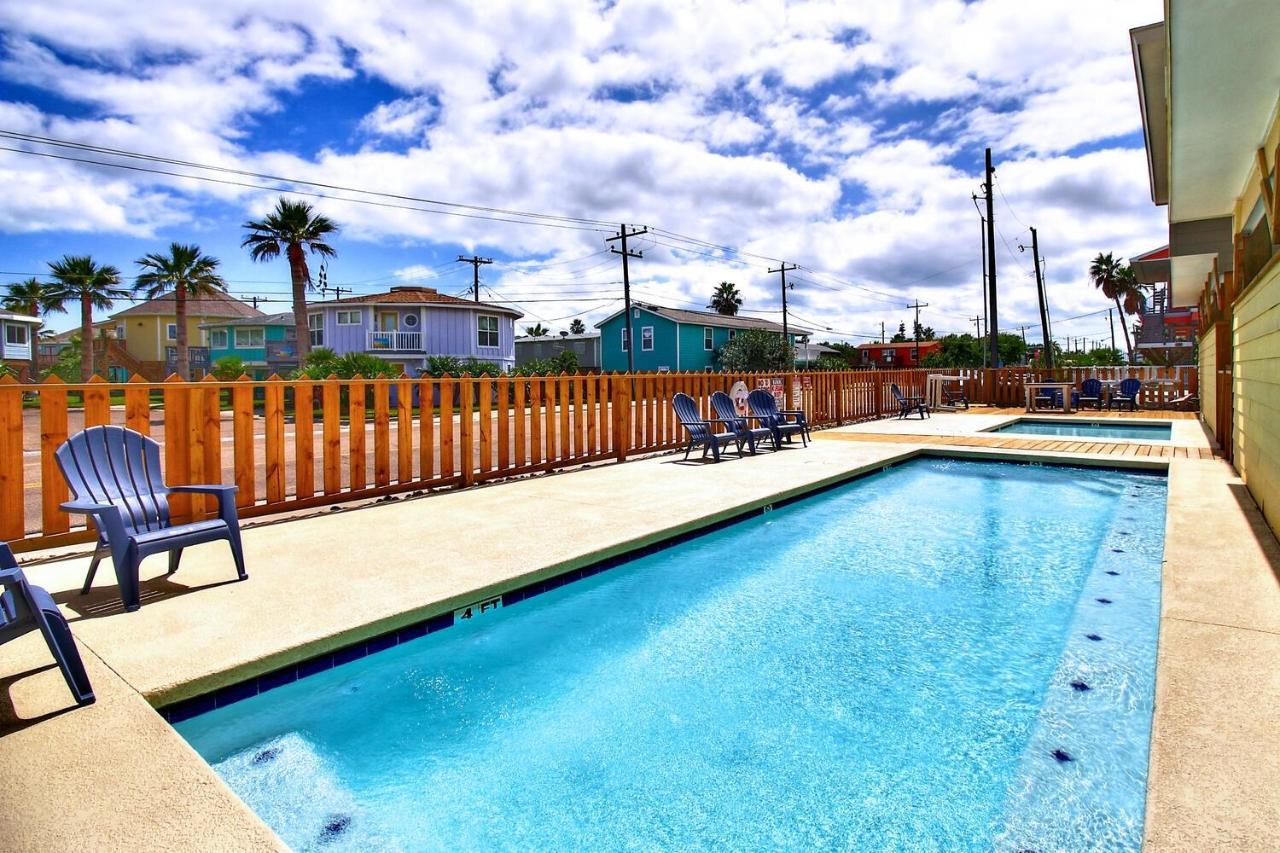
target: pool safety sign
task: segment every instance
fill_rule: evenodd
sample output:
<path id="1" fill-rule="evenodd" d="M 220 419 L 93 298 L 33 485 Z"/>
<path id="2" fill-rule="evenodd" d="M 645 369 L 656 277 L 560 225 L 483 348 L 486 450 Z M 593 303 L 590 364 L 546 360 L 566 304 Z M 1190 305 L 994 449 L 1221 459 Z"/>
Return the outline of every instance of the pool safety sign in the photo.
<path id="1" fill-rule="evenodd" d="M 502 606 L 502 596 L 500 595 L 478 601 L 454 611 L 454 621 L 469 620 L 478 616 L 499 610 Z"/>

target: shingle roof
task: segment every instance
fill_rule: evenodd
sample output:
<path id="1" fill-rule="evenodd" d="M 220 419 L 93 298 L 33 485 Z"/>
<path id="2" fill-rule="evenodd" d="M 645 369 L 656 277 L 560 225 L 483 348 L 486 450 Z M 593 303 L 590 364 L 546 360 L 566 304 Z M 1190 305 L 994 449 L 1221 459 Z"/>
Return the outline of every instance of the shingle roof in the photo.
<path id="1" fill-rule="evenodd" d="M 224 293 L 219 292 L 208 296 L 188 297 L 186 305 L 188 317 L 263 317 L 263 313 L 244 302 Z M 171 315 L 175 313 L 175 302 L 173 294 L 169 294 L 143 302 L 111 315 L 112 319 L 122 317 Z"/>
<path id="2" fill-rule="evenodd" d="M 518 317 L 524 315 L 519 311 L 512 308 L 457 297 L 440 293 L 434 288 L 414 286 L 398 286 L 385 293 L 354 296 L 314 303 L 319 306 L 380 304 L 424 304 L 455 307 L 476 308 L 513 314 Z"/>
<path id="3" fill-rule="evenodd" d="M 561 341 L 588 340 L 596 340 L 600 338 L 600 333 L 592 333 L 574 334 L 570 333 L 565 335 L 557 334 L 551 334 L 539 336 L 516 336 L 515 341 L 519 343 L 532 342 Z"/>
<path id="4" fill-rule="evenodd" d="M 783 329 L 782 324 L 761 318 L 722 315 L 718 313 L 669 308 L 648 303 L 632 302 L 633 306 L 667 318 L 677 323 L 739 329 L 762 329 L 781 333 Z M 805 335 L 813 333 L 808 329 L 788 324 L 788 331 L 793 334 Z M 623 312 L 618 310 L 595 325 L 597 329 Z"/>
<path id="5" fill-rule="evenodd" d="M 200 328 L 251 326 L 294 326 L 294 316 L 292 312 L 283 312 L 278 314 L 263 315 L 255 317 L 248 317 L 225 321 L 201 324 Z"/>

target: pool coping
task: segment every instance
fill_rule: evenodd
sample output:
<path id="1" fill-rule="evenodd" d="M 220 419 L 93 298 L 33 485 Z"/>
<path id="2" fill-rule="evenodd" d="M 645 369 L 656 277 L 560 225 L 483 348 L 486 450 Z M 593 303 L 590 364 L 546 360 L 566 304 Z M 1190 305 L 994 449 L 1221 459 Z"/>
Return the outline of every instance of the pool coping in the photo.
<path id="1" fill-rule="evenodd" d="M 833 443 L 850 449 L 861 447 L 873 451 L 874 461 L 844 467 L 836 473 L 807 478 L 803 483 L 771 493 L 768 497 L 730 504 L 688 520 L 572 559 L 553 562 L 491 584 L 471 586 L 454 594 L 407 610 L 393 618 L 364 624 L 354 630 L 313 639 L 297 659 L 332 652 L 359 632 L 367 639 L 390 628 L 396 630 L 484 597 L 492 591 L 543 583 L 557 575 L 579 570 L 593 560 L 608 559 L 684 534 L 699 535 L 716 523 L 729 523 L 767 504 L 805 498 L 816 490 L 833 487 L 866 474 L 922 456 L 1001 460 L 1122 469 L 1166 470 L 1170 478 L 1170 496 L 1167 504 L 1160 629 L 1157 664 L 1157 700 L 1153 722 L 1145 845 L 1151 848 L 1204 846 L 1222 838 L 1256 844 L 1260 838 L 1280 838 L 1276 823 L 1258 819 L 1259 809 L 1268 814 L 1279 811 L 1275 769 L 1261 760 L 1269 751 L 1229 741 L 1232 732 L 1241 728 L 1252 733 L 1255 743 L 1280 741 L 1280 727 L 1257 729 L 1270 721 L 1267 713 L 1280 689 L 1274 655 L 1259 658 L 1264 674 L 1261 684 L 1273 691 L 1261 700 L 1241 706 L 1239 694 L 1230 699 L 1237 704 L 1225 708 L 1224 699 L 1206 702 L 1202 691 L 1186 692 L 1187 681 L 1197 688 L 1205 679 L 1231 674 L 1217 671 L 1200 672 L 1199 655 L 1187 651 L 1199 638 L 1187 633 L 1210 633 L 1212 641 L 1219 641 L 1223 632 L 1259 632 L 1280 641 L 1280 628 L 1239 625 L 1230 603 L 1232 596 L 1252 595 L 1238 583 L 1239 571 L 1265 569 L 1267 556 L 1259 557 L 1238 548 L 1224 560 L 1215 552 L 1222 574 L 1219 588 L 1192 589 L 1202 573 L 1202 555 L 1195 550 L 1203 530 L 1180 536 L 1176 521 L 1186 521 L 1175 507 L 1174 484 L 1188 478 L 1182 502 L 1203 501 L 1234 527 L 1219 534 L 1213 546 L 1231 551 L 1233 538 L 1253 525 L 1258 511 L 1230 491 L 1238 480 L 1222 461 L 1109 456 L 1057 451 L 932 445 L 926 435 L 909 445 Z M 112 671 L 110 655 L 100 656 L 91 643 L 80 641 L 100 696 L 108 697 L 93 708 L 54 713 L 54 718 L 33 723 L 16 742 L 9 732 L 0 732 L 0 759 L 21 743 L 30 745 L 18 756 L 33 767 L 24 774 L 27 784 L 8 786 L 0 794 L 0 806 L 6 814 L 26 816 L 32 805 L 50 809 L 48 767 L 64 754 L 80 751 L 86 738 L 94 737 L 93 716 L 105 703 L 115 710 L 124 701 L 113 694 L 131 693 L 128 714 L 145 714 L 167 732 L 152 733 L 139 745 L 137 761 L 146 761 L 149 770 L 170 753 L 186 761 L 185 772 L 197 776 L 205 786 L 223 791 L 214 801 L 231 811 L 227 826 L 242 824 L 246 847 L 274 846 L 262 842 L 263 831 L 271 833 L 229 790 L 173 729 L 163 724 L 157 711 L 138 700 L 145 698 L 153 705 L 173 704 L 161 699 L 186 690 L 159 690 L 139 695 L 124 676 Z M 119 800 L 104 805 L 105 797 L 86 800 L 81 809 L 97 816 L 87 833 L 123 847 L 130 839 L 144 846 L 155 840 L 146 820 L 137 826 L 120 814 Z M 209 819 L 207 803 L 204 810 L 184 813 L 179 807 L 166 814 L 147 814 L 147 821 L 160 822 L 169 830 L 196 840 Z M 55 671 L 49 671 L 29 670 L 10 691 L 36 683 L 28 692 L 48 697 L 53 708 L 66 707 L 65 689 Z M 1237 791 L 1246 783 L 1256 792 L 1245 814 L 1224 805 L 1224 813 L 1205 814 L 1199 803 L 1219 790 Z M 14 838 L 43 838 L 48 849 L 75 849 L 85 838 L 64 836 L 61 848 L 49 831 L 50 820 L 39 826 L 18 826 Z M 245 680 L 247 667 L 234 667 L 235 677 L 196 678 L 186 686 Z M 1209 742 L 1209 750 L 1200 749 L 1188 759 L 1182 746 L 1189 738 Z M 1248 700 L 1253 700 L 1256 682 L 1226 685 Z M 1269 556 L 1276 548 L 1273 536 L 1268 543 L 1259 539 L 1258 546 Z M 602 469 L 615 471 L 646 463 L 634 462 Z M 102 767 L 97 772 L 111 778 L 117 769 Z M 707 466 L 713 477 L 729 466 Z M 148 794 L 141 789 L 134 796 L 144 801 Z M 507 486 L 499 485 L 482 491 L 498 492 Z M 577 472 L 555 476 L 562 478 L 578 477 Z"/>

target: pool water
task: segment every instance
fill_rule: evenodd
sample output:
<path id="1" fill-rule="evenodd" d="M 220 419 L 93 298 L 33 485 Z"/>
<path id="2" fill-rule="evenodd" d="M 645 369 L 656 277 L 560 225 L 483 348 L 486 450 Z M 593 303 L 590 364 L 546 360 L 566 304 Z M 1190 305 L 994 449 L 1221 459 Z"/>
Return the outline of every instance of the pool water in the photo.
<path id="1" fill-rule="evenodd" d="M 178 723 L 176 727 L 244 800 L 296 850 L 798 848 L 969 850 L 1139 850 L 1152 701 L 1166 489 L 1164 477 L 1152 473 L 920 458 L 409 642 Z"/>
<path id="2" fill-rule="evenodd" d="M 1069 421 L 1050 421 L 1026 419 L 1021 419 L 997 428 L 991 432 L 1071 437 L 1115 438 L 1157 441 L 1168 441 L 1171 437 L 1171 424 L 1130 424 L 1111 422 Z"/>

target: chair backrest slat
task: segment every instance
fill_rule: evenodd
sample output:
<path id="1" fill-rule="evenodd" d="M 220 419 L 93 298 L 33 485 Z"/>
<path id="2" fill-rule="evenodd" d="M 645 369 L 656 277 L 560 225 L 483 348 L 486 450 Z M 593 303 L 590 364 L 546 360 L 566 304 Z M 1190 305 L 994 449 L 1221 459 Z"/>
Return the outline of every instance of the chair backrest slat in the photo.
<path id="1" fill-rule="evenodd" d="M 703 439 L 708 437 L 710 433 L 706 422 L 702 420 L 695 403 L 689 395 L 682 393 L 677 393 L 673 396 L 672 404 L 679 420 L 695 439 Z"/>
<path id="2" fill-rule="evenodd" d="M 1141 380 L 1131 377 L 1121 381 L 1119 388 L 1121 394 L 1128 397 L 1135 397 L 1139 392 L 1141 388 Z"/>
<path id="3" fill-rule="evenodd" d="M 169 526 L 170 516 L 166 490 L 161 473 L 159 446 L 154 440 L 121 426 L 103 425 L 88 428 L 73 436 L 55 451 L 55 457 L 76 500 L 113 504 L 121 508 L 126 526 L 132 531 L 155 531 Z"/>
<path id="4" fill-rule="evenodd" d="M 757 389 L 750 392 L 748 396 L 748 403 L 753 415 L 761 420 L 768 426 L 773 426 L 781 419 L 775 397 L 769 391 L 762 389 Z"/>
<path id="5" fill-rule="evenodd" d="M 1087 397 L 1099 397 L 1102 389 L 1101 381 L 1095 378 L 1087 378 L 1081 384 L 1081 394 Z"/>
<path id="6" fill-rule="evenodd" d="M 747 426 L 744 419 L 739 416 L 733 401 L 727 394 L 721 391 L 717 391 L 712 394 L 711 400 L 712 406 L 718 419 L 731 423 L 734 430 L 744 430 Z"/>

